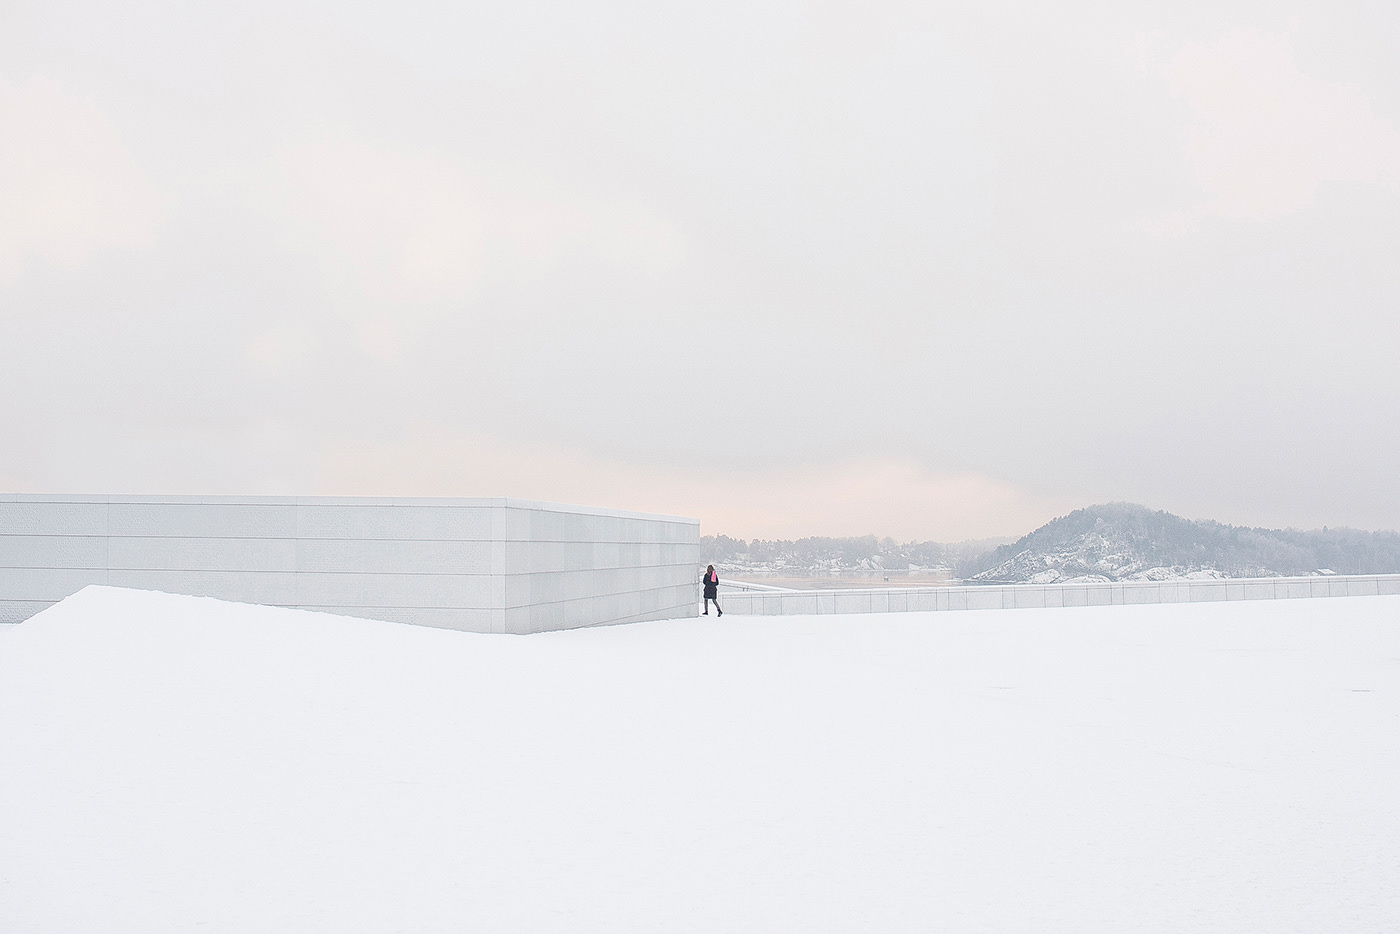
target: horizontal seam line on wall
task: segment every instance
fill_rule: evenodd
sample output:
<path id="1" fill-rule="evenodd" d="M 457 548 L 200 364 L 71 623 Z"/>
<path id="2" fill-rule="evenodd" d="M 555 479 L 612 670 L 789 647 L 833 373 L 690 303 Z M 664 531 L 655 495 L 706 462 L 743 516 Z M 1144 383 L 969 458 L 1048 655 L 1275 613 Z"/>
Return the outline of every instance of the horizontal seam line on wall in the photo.
<path id="1" fill-rule="evenodd" d="M 581 597 L 565 598 L 560 600 L 540 601 L 533 601 L 529 603 L 515 604 L 507 604 L 503 609 L 512 610 L 532 609 L 538 607 L 554 606 L 581 601 L 613 597 L 630 594 L 655 593 L 675 589 L 671 587 L 661 587 L 642 590 L 632 590 Z M 692 601 L 687 601 L 684 605 L 690 605 Z"/>
<path id="2" fill-rule="evenodd" d="M 134 567 L 111 564 L 0 564 L 0 571 L 211 571 L 223 574 L 426 574 L 483 577 L 530 577 L 536 574 L 590 574 L 596 571 L 646 571 L 672 569 L 685 569 L 688 575 L 692 569 L 691 564 L 619 564 L 602 567 L 563 567 L 559 569 L 536 571 L 430 571 L 402 570 L 376 571 L 321 569 L 314 567 Z"/>
<path id="3" fill-rule="evenodd" d="M 197 568 L 181 567 L 147 567 L 79 565 L 0 565 L 0 570 L 92 571 L 261 574 L 310 574 L 479 577 L 520 577 L 553 574 L 582 574 L 598 572 L 655 570 L 673 568 L 691 569 L 689 564 L 660 564 L 656 565 L 623 565 L 588 568 L 505 572 L 465 570 L 437 571 L 403 570 L 370 570 L 295 568 L 238 568 L 216 567 Z"/>
<path id="4" fill-rule="evenodd" d="M 523 539 L 416 537 L 353 537 L 339 535 L 201 534 L 171 534 L 140 532 L 111 532 L 107 533 L 87 532 L 0 532 L 0 538 L 36 538 L 70 540 L 126 539 L 188 541 L 244 542 L 249 541 L 290 542 L 352 542 L 417 543 L 428 542 L 446 544 L 564 545 L 638 547 L 698 547 L 697 542 L 614 540 L 572 539 Z"/>

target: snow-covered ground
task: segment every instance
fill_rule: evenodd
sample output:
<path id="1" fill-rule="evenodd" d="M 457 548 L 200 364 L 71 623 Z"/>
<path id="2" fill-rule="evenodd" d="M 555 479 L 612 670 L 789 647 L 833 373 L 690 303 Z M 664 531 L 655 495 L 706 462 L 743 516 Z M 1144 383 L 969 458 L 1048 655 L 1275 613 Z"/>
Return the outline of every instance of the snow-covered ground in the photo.
<path id="1" fill-rule="evenodd" d="M 706 618 L 520 637 L 476 635 L 109 588 L 90 588 L 0 636 L 0 932 L 234 932 L 693 931 L 1362 932 L 1400 928 L 1400 597 L 836 617 Z"/>

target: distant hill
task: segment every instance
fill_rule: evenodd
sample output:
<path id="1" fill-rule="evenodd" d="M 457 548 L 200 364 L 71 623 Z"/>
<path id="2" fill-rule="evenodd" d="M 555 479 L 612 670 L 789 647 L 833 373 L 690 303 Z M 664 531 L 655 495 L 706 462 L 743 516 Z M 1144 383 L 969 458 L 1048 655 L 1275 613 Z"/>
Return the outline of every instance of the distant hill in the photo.
<path id="1" fill-rule="evenodd" d="M 1348 574 L 1400 572 L 1400 532 L 1363 532 L 1344 528 L 1305 531 L 1237 527 L 1210 521 L 1195 521 L 1134 504 L 1114 503 L 1080 509 L 1048 523 L 1015 543 L 1003 545 L 959 565 L 959 575 L 972 581 L 1049 583 L 1077 580 L 1160 580 L 1205 577 L 1236 577 L 1305 575 L 1318 572 Z"/>

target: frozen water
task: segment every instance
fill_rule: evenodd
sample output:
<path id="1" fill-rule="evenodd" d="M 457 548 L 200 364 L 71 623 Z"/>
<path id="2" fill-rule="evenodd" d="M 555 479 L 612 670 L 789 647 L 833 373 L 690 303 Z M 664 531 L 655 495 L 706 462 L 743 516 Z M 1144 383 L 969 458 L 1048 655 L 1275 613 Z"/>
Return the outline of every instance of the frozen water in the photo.
<path id="1" fill-rule="evenodd" d="M 1381 931 L 1400 925 L 1400 597 L 860 616 L 697 619 L 518 637 L 469 634 L 94 586 L 0 636 L 0 931 L 33 932 L 736 931 Z"/>

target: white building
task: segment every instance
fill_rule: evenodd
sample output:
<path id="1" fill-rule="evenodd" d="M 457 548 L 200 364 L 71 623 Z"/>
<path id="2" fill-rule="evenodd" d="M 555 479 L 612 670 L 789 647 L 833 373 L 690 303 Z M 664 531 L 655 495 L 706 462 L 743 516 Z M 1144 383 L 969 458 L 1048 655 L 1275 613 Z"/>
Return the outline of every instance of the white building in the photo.
<path id="1" fill-rule="evenodd" d="M 696 615 L 698 602 L 699 520 L 507 499 L 113 496 L 0 494 L 0 623 L 19 622 L 90 584 L 106 584 L 472 631 L 521 633 Z"/>

